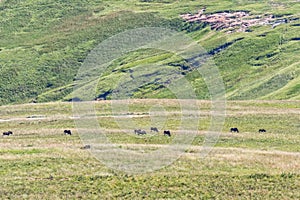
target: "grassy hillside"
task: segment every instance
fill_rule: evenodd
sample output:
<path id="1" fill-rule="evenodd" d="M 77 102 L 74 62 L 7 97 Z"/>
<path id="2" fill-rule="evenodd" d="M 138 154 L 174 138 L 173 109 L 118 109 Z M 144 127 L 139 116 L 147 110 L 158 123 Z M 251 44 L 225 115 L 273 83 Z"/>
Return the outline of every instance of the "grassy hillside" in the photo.
<path id="1" fill-rule="evenodd" d="M 227 99 L 300 99 L 299 84 L 299 37 L 300 22 L 298 14 L 300 10 L 300 3 L 296 1 L 267 1 L 263 2 L 238 0 L 232 1 L 214 1 L 132 0 L 128 1 L 92 0 L 55 1 L 49 0 L 29 1 L 2 0 L 0 4 L 0 104 L 29 102 L 34 101 L 42 102 L 47 101 L 66 100 L 70 99 L 74 84 L 73 81 L 79 68 L 83 63 L 88 53 L 102 41 L 118 33 L 138 27 L 165 27 L 184 32 L 205 48 L 219 69 L 225 85 Z M 133 52 L 114 61 L 99 82 L 95 98 L 112 92 L 116 87 L 116 80 L 129 74 L 130 69 L 138 70 L 140 76 L 149 76 L 148 72 L 143 70 L 144 65 L 159 64 L 160 67 L 152 71 L 152 75 L 148 82 L 129 91 L 136 98 L 152 97 L 157 98 L 173 97 L 171 92 L 160 82 L 154 82 L 157 78 L 167 82 L 166 75 L 175 73 L 184 74 L 193 86 L 199 99 L 211 98 L 203 79 L 197 72 L 190 70 L 184 60 L 169 53 L 151 49 Z M 195 13 L 206 5 L 206 13 L 242 10 L 248 11 L 254 15 L 272 14 L 280 19 L 289 19 L 289 23 L 282 24 L 273 29 L 271 25 L 251 27 L 250 32 L 236 32 L 229 34 L 224 30 L 219 31 L 213 30 L 206 24 L 193 24 L 185 22 L 180 18 L 180 14 Z M 220 51 L 217 49 L 227 44 L 232 44 Z"/>

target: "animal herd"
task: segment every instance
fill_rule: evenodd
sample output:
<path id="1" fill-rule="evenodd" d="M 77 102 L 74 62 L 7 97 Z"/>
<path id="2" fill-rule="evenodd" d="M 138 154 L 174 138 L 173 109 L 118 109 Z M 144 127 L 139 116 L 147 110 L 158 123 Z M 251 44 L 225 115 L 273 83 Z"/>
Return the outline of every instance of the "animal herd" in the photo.
<path id="1" fill-rule="evenodd" d="M 239 132 L 238 128 L 234 127 L 235 128 L 230 128 L 230 132 L 234 132 L 239 133 Z M 264 129 L 259 129 L 258 132 L 261 133 L 266 132 L 266 130 Z"/>
<path id="2" fill-rule="evenodd" d="M 144 135 L 148 133 L 144 130 L 140 129 L 136 129 L 135 128 L 134 133 L 138 135 Z M 235 133 L 239 133 L 239 129 L 235 127 L 234 128 L 230 128 L 230 132 Z M 166 137 L 167 136 L 171 137 L 171 132 L 168 130 L 164 130 L 163 133 Z M 13 132 L 11 131 L 6 131 L 8 132 L 3 132 L 3 136 L 8 136 L 13 134 Z M 151 127 L 150 129 L 151 133 L 153 130 L 153 132 L 157 132 L 158 134 L 159 130 L 155 127 Z M 64 130 L 64 134 L 67 135 L 72 135 L 72 134 L 71 130 Z M 263 133 L 268 132 L 264 129 L 259 129 L 258 131 L 259 133 Z"/>
<path id="3" fill-rule="evenodd" d="M 8 132 L 3 132 L 3 136 L 8 136 L 13 134 L 13 132 L 11 131 L 6 131 Z M 72 134 L 71 130 L 64 130 L 64 134 L 67 135 L 72 135 Z"/>
<path id="4" fill-rule="evenodd" d="M 144 130 L 139 129 L 135 129 L 134 132 L 135 134 L 140 135 L 144 135 L 148 133 Z M 164 130 L 163 134 L 167 136 L 171 137 L 171 132 L 168 130 Z M 159 132 L 158 128 L 154 127 L 151 127 L 150 129 L 151 133 L 153 130 L 153 132 L 157 132 L 157 133 Z"/>

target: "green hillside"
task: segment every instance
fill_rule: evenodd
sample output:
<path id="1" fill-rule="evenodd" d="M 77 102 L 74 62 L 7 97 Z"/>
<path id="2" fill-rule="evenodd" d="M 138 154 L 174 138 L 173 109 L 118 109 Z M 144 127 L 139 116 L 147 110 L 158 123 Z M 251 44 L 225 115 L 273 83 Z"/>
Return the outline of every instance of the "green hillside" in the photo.
<path id="1" fill-rule="evenodd" d="M 189 36 L 206 50 L 210 60 L 214 62 L 218 68 L 226 89 L 226 95 L 228 99 L 289 99 L 300 100 L 300 65 L 299 61 L 300 49 L 300 3 L 294 0 L 282 1 L 249 1 L 235 0 L 231 1 L 149 0 L 131 0 L 127 1 L 113 0 L 25 0 L 21 1 L 13 0 L 1 0 L 0 5 L 0 104 L 70 100 L 74 86 L 81 87 L 75 80 L 79 69 L 85 62 L 86 57 L 98 44 L 115 35 L 131 29 L 145 27 L 160 27 L 182 32 Z M 210 95 L 206 84 L 203 78 L 197 71 L 192 69 L 188 62 L 170 52 L 154 49 L 142 49 L 127 54 L 113 61 L 98 82 L 89 82 L 98 86 L 94 97 L 111 98 L 111 93 L 118 89 L 118 81 L 123 80 L 128 93 L 135 98 L 173 98 L 174 94 L 167 88 L 167 84 L 172 81 L 176 74 L 185 76 L 192 86 L 199 99 L 209 99 Z M 231 13 L 238 11 L 244 11 L 250 14 L 253 19 L 273 15 L 273 24 L 259 24 L 250 27 L 245 31 L 233 31 L 229 33 L 227 29 L 216 30 L 210 23 L 185 21 L 180 15 L 190 13 L 195 14 L 204 7 L 207 15 L 224 12 Z M 137 77 L 146 77 L 148 82 L 144 82 L 136 87 L 133 83 L 126 79 L 132 72 Z M 154 68 L 148 67 L 155 64 Z"/>

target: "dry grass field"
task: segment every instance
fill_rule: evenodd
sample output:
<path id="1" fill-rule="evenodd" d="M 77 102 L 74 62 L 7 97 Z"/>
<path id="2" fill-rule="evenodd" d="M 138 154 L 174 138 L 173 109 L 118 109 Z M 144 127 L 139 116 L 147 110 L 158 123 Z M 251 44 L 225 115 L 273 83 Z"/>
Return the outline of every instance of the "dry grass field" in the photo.
<path id="1" fill-rule="evenodd" d="M 300 199 L 300 126 L 299 121 L 300 101 L 228 101 L 226 105 L 226 114 L 223 128 L 216 143 L 205 157 L 201 154 L 206 135 L 206 130 L 210 127 L 211 115 L 211 103 L 207 101 L 198 101 L 199 111 L 199 124 L 189 131 L 195 136 L 190 146 L 178 159 L 158 170 L 145 173 L 132 174 L 110 168 L 103 162 L 95 157 L 93 153 L 93 144 L 89 150 L 81 148 L 87 143 L 83 139 L 80 127 L 76 127 L 71 103 L 53 103 L 0 106 L 0 128 L 2 132 L 12 130 L 14 135 L 0 137 L 0 199 L 7 199 L 183 199 Z M 101 128 L 105 133 L 110 142 L 117 144 L 119 148 L 145 153 L 153 151 L 169 145 L 181 133 L 178 129 L 183 113 L 189 113 L 191 117 L 195 117 L 194 113 L 182 111 L 177 100 L 131 100 L 129 104 L 128 113 L 117 113 L 111 109 L 112 101 L 103 101 L 95 102 L 95 115 Z M 141 136 L 134 135 L 132 127 L 120 127 L 124 121 L 132 121 L 137 126 L 146 130 L 148 134 Z M 149 127 L 154 125 L 159 127 L 160 133 L 151 133 Z M 240 133 L 233 133 L 229 132 L 230 127 L 239 127 Z M 165 129 L 171 130 L 172 138 L 162 135 Z M 63 135 L 63 129 L 72 129 L 73 135 Z M 267 129 L 267 133 L 258 133 L 259 128 Z"/>

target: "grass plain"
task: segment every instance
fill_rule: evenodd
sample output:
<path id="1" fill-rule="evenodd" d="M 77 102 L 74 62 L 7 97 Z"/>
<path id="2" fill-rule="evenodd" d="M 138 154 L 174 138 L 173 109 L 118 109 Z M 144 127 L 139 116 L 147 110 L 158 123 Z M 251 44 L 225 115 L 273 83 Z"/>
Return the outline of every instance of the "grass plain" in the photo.
<path id="1" fill-rule="evenodd" d="M 140 199 L 299 199 L 300 175 L 300 146 L 299 101 L 228 101 L 226 105 L 226 116 L 223 128 L 216 143 L 209 154 L 205 157 L 201 157 L 201 149 L 205 137 L 204 132 L 208 129 L 211 118 L 210 110 L 212 104 L 208 101 L 197 101 L 200 110 L 199 125 L 194 127 L 198 132 L 191 145 L 175 162 L 156 171 L 138 174 L 130 174 L 109 168 L 91 154 L 89 149 L 81 149 L 84 145 L 73 119 L 72 103 L 61 102 L 53 103 L 15 105 L 0 106 L 0 131 L 12 130 L 14 135 L 0 137 L 0 174 L 1 178 L 0 189 L 0 199 Z M 147 153 L 170 143 L 175 138 L 182 114 L 191 112 L 182 112 L 177 100 L 132 100 L 129 104 L 129 109 L 127 113 L 115 112 L 111 109 L 112 101 L 101 101 L 95 102 L 95 112 L 99 123 L 112 143 L 118 144 L 120 148 L 134 149 Z M 135 123 L 137 127 L 147 129 L 147 136 L 136 136 L 130 128 L 119 127 L 119 120 L 127 120 Z M 150 126 L 160 126 L 160 133 L 152 134 L 148 131 Z M 164 137 L 161 131 L 165 129 L 169 129 L 172 133 L 172 138 Z M 241 133 L 229 133 L 229 127 L 238 127 Z M 64 128 L 73 130 L 73 135 L 69 136 L 63 134 Z M 268 131 L 262 134 L 258 132 L 258 128 L 264 128 Z"/>

